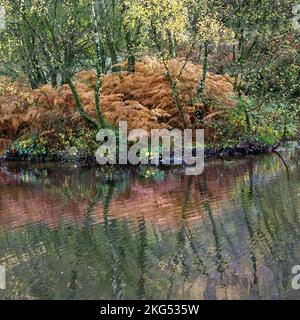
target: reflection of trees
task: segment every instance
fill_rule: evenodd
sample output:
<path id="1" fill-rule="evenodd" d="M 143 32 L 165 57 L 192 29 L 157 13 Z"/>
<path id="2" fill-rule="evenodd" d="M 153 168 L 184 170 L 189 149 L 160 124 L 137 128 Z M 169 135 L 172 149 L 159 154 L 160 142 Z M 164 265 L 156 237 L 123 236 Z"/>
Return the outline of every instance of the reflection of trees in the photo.
<path id="1" fill-rule="evenodd" d="M 277 262 L 277 266 L 274 266 L 266 261 L 266 263 L 272 272 L 274 277 L 284 275 L 282 280 L 287 279 L 287 270 L 285 269 L 284 262 L 288 260 L 287 253 L 283 245 L 284 241 L 282 237 L 280 229 L 279 230 L 280 223 L 277 216 L 276 209 L 271 197 L 267 186 L 265 196 L 268 199 L 267 206 L 264 200 L 257 196 L 255 200 L 259 210 L 262 214 L 261 233 L 265 234 L 265 236 L 269 236 L 271 244 L 269 245 L 269 249 L 271 254 Z M 284 291 L 288 289 L 285 284 L 281 286 L 279 281 L 278 285 L 274 283 L 280 293 L 284 294 Z"/>
<path id="2" fill-rule="evenodd" d="M 203 198 L 203 206 L 208 216 L 212 229 L 212 235 L 214 239 L 216 256 L 216 261 L 217 271 L 219 272 L 220 276 L 220 280 L 222 283 L 222 279 L 225 269 L 225 260 L 222 254 L 222 247 L 219 235 L 217 226 L 215 221 L 213 212 L 208 198 L 207 197 L 207 183 L 205 179 L 203 179 L 200 183 L 200 192 Z M 206 292 L 207 293 L 205 294 L 210 296 L 209 281 L 209 277 L 208 279 Z M 209 272 L 213 272 L 210 269 Z"/>
<path id="3" fill-rule="evenodd" d="M 217 270 L 220 274 L 222 279 L 222 275 L 224 271 L 225 267 L 224 268 L 225 261 L 222 255 L 222 248 L 220 239 L 217 226 L 214 217 L 213 211 L 210 205 L 210 203 L 207 197 L 206 198 L 207 186 L 205 179 L 200 184 L 200 191 L 204 199 L 203 204 L 205 210 L 208 215 L 212 228 L 212 233 L 213 235 L 216 248 L 217 268 Z"/>
<path id="4" fill-rule="evenodd" d="M 145 275 L 147 271 L 147 261 L 146 250 L 148 243 L 147 239 L 147 235 L 146 224 L 144 219 L 142 215 L 138 223 L 139 238 L 138 247 L 138 255 L 137 259 L 138 259 L 139 272 L 140 274 L 138 282 L 137 296 L 139 300 L 146 298 L 146 290 L 145 279 Z"/>
<path id="5" fill-rule="evenodd" d="M 241 197 L 242 207 L 244 215 L 244 220 L 246 225 L 250 240 L 249 247 L 250 259 L 252 263 L 253 273 L 253 290 L 257 290 L 258 296 L 259 294 L 258 280 L 257 271 L 257 261 L 256 254 L 255 250 L 257 246 L 257 241 L 259 241 L 257 237 L 257 234 L 252 224 L 251 219 L 251 210 L 252 194 L 253 190 L 251 188 L 251 184 L 249 188 L 245 187 L 241 190 Z"/>
<path id="6" fill-rule="evenodd" d="M 188 186 L 184 190 L 184 194 L 181 211 L 181 228 L 178 230 L 176 238 L 176 244 L 174 252 L 174 256 L 171 259 L 169 263 L 169 267 L 171 271 L 170 273 L 169 282 L 170 284 L 166 299 L 170 299 L 171 298 L 174 282 L 178 273 L 178 269 L 180 268 L 179 263 L 182 269 L 181 273 L 183 276 L 183 282 L 185 282 L 188 277 L 189 272 L 188 267 L 185 262 L 186 256 L 186 252 L 185 248 L 187 236 L 186 224 L 185 222 L 186 216 L 186 212 L 190 196 L 191 186 L 191 177 L 188 180 Z"/>
<path id="7" fill-rule="evenodd" d="M 129 174 L 117 179 L 105 178 L 99 172 L 96 181 L 94 169 L 67 175 L 64 181 L 47 187 L 46 180 L 54 179 L 51 172 L 40 174 L 38 179 L 42 179 L 42 184 L 36 178 L 13 187 L 11 183 L 3 192 L 14 194 L 15 199 L 23 200 L 22 196 L 38 194 L 49 202 L 37 189 L 45 189 L 52 204 L 59 199 L 68 214 L 54 224 L 38 220 L 12 230 L 8 228 L 0 235 L 0 263 L 7 264 L 12 279 L 9 290 L 0 294 L 6 297 L 44 298 L 48 299 L 61 298 L 111 298 L 115 299 L 130 298 L 197 298 L 204 297 L 215 298 L 235 296 L 248 298 L 271 297 L 283 297 L 289 294 L 290 266 L 299 263 L 300 254 L 296 246 L 299 240 L 299 210 L 300 206 L 299 166 L 292 162 L 290 180 L 286 176 L 284 168 L 277 157 L 252 158 L 237 163 L 216 162 L 200 177 L 186 177 L 172 171 L 156 175 L 146 170 L 142 175 Z M 69 218 L 71 208 L 76 209 L 76 203 L 81 213 L 80 223 Z M 0 197 L 2 202 L 1 213 L 5 208 L 5 197 Z M 69 202 L 80 199 L 70 208 Z M 23 177 L 31 175 L 24 170 Z"/>
<path id="8" fill-rule="evenodd" d="M 249 161 L 249 188 L 245 187 L 241 189 L 241 201 L 247 228 L 249 235 L 249 251 L 253 265 L 254 277 L 253 285 L 257 290 L 264 285 L 264 279 L 258 275 L 258 271 L 263 265 L 267 266 L 275 281 L 272 282 L 273 287 L 277 289 L 281 297 L 284 297 L 290 289 L 290 271 L 293 264 L 297 263 L 294 258 L 295 250 L 294 244 L 296 239 L 299 239 L 298 224 L 294 218 L 299 215 L 298 205 L 299 200 L 295 198 L 297 182 L 289 181 L 293 178 L 283 174 L 281 178 L 275 180 L 273 184 L 266 185 L 262 188 L 254 187 L 253 166 L 252 161 Z M 257 292 L 258 296 L 262 296 L 261 290 L 266 288 L 262 288 Z M 289 238 L 293 239 L 291 244 Z"/>
<path id="9" fill-rule="evenodd" d="M 114 244 L 114 242 L 111 236 L 111 226 L 109 220 L 109 207 L 113 194 L 114 187 L 110 183 L 108 191 L 104 199 L 104 206 L 103 204 L 104 212 L 104 223 L 105 231 L 107 238 L 111 260 L 112 272 L 112 295 L 113 299 L 123 299 L 124 297 L 123 289 L 124 285 L 122 276 L 119 272 L 118 263 L 119 265 L 118 256 Z"/>
<path id="10" fill-rule="evenodd" d="M 89 213 L 94 211 L 95 208 L 101 200 L 103 202 L 103 206 L 104 228 L 108 246 L 109 248 L 109 254 L 111 262 L 111 281 L 112 299 L 124 299 L 124 294 L 123 290 L 124 286 L 124 282 L 122 274 L 120 271 L 121 269 L 119 266 L 120 264 L 118 255 L 116 251 L 114 240 L 112 234 L 112 228 L 109 215 L 110 209 L 110 204 L 114 194 L 115 186 L 114 182 L 109 181 L 107 185 L 97 184 L 96 187 L 96 194 L 91 200 L 88 206 L 87 212 L 89 217 L 90 217 Z M 99 254 L 99 259 L 101 256 Z"/>
<path id="11" fill-rule="evenodd" d="M 174 255 L 169 262 L 169 266 L 171 270 L 169 281 L 170 285 L 166 299 L 172 298 L 172 291 L 178 270 L 181 265 L 181 271 L 180 273 L 182 277 L 181 285 L 184 287 L 185 283 L 190 280 L 190 275 L 192 266 L 196 270 L 199 276 L 208 276 L 207 268 L 197 248 L 197 246 L 194 242 L 194 236 L 189 226 L 188 221 L 188 217 L 187 212 L 189 209 L 189 205 L 192 200 L 191 195 L 194 179 L 193 181 L 193 177 L 188 177 L 187 180 L 186 185 L 183 190 L 183 197 L 181 209 L 181 227 L 178 231 L 176 237 L 176 244 L 174 252 Z"/>

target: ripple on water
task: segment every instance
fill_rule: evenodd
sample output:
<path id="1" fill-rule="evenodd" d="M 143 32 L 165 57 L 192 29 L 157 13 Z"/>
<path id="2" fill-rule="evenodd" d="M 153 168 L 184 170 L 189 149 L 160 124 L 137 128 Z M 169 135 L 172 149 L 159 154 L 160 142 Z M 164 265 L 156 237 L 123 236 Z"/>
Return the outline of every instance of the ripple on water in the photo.
<path id="1" fill-rule="evenodd" d="M 297 246 L 300 237 L 299 224 L 300 193 L 298 155 L 286 153 L 285 157 L 290 169 L 289 175 L 281 160 L 274 155 L 244 158 L 239 160 L 217 160 L 207 163 L 204 175 L 197 177 L 186 177 L 183 170 L 174 169 L 166 170 L 151 168 L 130 169 L 108 174 L 98 168 L 75 168 L 71 166 L 3 164 L 0 168 L 0 249 L 1 263 L 6 264 L 11 281 L 10 288 L 4 293 L 0 291 L 0 297 L 21 298 L 114 298 L 235 299 L 284 298 L 297 295 L 290 287 L 292 265 L 300 263 L 300 251 Z"/>

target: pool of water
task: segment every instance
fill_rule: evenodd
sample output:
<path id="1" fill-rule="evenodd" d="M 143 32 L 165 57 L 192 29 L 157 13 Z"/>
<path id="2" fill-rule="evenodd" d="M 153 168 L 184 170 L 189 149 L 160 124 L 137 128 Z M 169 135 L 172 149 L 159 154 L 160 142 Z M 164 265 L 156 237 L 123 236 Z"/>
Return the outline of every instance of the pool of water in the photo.
<path id="1" fill-rule="evenodd" d="M 144 167 L 127 169 L 97 168 L 80 168 L 73 165 L 47 164 L 6 163 L 0 165 L 0 264 L 6 268 L 6 290 L 0 290 L 0 299 L 273 299 L 300 298 L 300 291 L 292 289 L 292 267 L 300 264 L 300 151 L 295 150 L 278 154 L 207 161 L 203 176 L 186 176 L 181 168 L 165 169 Z"/>

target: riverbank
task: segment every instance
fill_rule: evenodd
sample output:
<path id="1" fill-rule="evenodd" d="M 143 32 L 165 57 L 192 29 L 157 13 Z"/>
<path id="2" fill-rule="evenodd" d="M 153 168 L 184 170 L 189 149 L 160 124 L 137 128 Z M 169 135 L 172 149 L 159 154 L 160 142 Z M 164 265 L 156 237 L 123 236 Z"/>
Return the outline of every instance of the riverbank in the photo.
<path id="1" fill-rule="evenodd" d="M 25 155 L 19 154 L 10 150 L 1 156 L 0 157 L 0 162 L 19 161 L 39 163 L 51 162 L 64 163 L 75 163 L 81 165 L 97 165 L 96 157 L 92 154 L 80 154 L 72 155 L 67 152 L 63 152 L 51 154 L 45 154 L 37 156 L 32 155 L 28 154 Z M 257 142 L 247 142 L 234 147 L 206 148 L 204 154 L 206 159 L 216 157 L 225 157 L 232 156 L 239 157 L 243 156 L 252 155 L 267 154 L 272 152 L 274 147 L 270 146 L 263 145 Z M 171 162 L 174 162 L 174 157 L 171 153 Z"/>

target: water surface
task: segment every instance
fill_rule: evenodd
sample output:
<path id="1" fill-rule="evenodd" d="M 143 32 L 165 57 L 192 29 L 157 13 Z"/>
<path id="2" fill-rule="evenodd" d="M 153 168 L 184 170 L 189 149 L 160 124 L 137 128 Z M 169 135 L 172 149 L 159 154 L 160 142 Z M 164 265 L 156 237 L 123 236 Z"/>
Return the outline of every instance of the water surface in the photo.
<path id="1" fill-rule="evenodd" d="M 0 165 L 0 264 L 5 266 L 7 271 L 7 290 L 0 290 L 0 299 L 264 299 L 300 298 L 300 292 L 292 289 L 292 267 L 300 263 L 300 151 L 281 153 L 285 163 L 276 155 L 270 155 L 209 161 L 202 176 L 189 178 L 180 167 L 166 170 L 146 167 L 118 170 L 95 168 L 79 168 L 73 165 L 50 164 L 42 165 L 7 163 Z"/>

